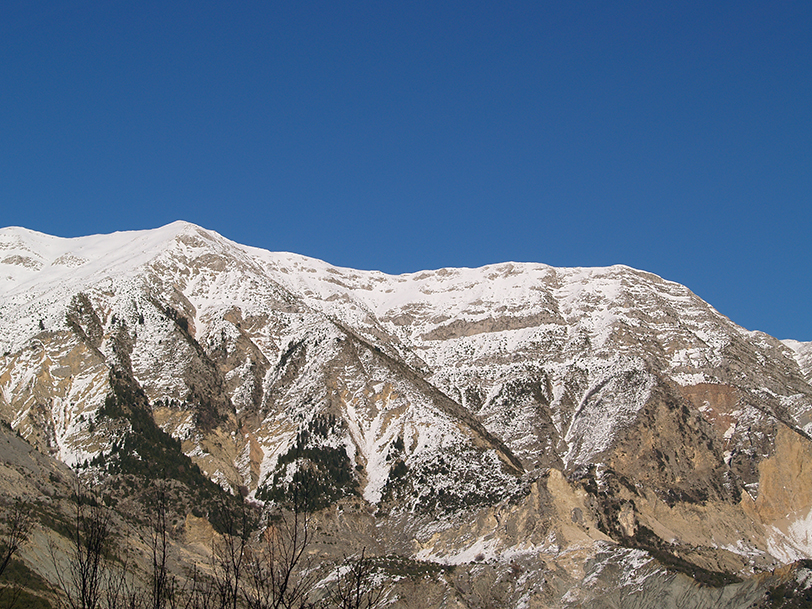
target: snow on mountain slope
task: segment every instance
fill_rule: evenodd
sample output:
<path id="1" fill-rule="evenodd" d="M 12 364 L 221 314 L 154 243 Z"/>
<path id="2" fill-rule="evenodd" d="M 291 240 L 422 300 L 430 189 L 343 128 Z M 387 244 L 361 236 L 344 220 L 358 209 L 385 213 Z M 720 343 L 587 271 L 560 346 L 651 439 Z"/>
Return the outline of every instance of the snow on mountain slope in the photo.
<path id="1" fill-rule="evenodd" d="M 505 423 L 517 428 L 513 431 L 487 414 L 494 409 L 490 402 L 517 378 L 545 377 L 559 396 L 575 375 L 585 377 L 573 400 L 578 402 L 604 382 L 602 370 L 608 366 L 654 371 L 685 387 L 709 383 L 732 384 L 758 394 L 757 399 L 774 414 L 803 429 L 809 429 L 812 404 L 808 388 L 788 352 L 776 339 L 741 329 L 681 285 L 623 266 L 595 269 L 559 269 L 537 264 L 506 263 L 475 269 L 445 269 L 395 276 L 337 268 L 304 257 L 258 252 L 276 281 L 304 298 L 308 305 L 344 322 L 387 349 L 397 344 L 397 352 L 428 375 L 432 382 L 485 419 L 489 427 L 503 437 L 516 435 L 509 443 L 520 451 L 539 449 L 527 422 L 520 416 Z M 574 424 L 559 407 L 553 420 L 556 435 L 561 439 L 574 429 L 612 429 L 621 424 L 625 407 L 597 418 L 591 417 Z M 778 383 L 749 374 L 764 361 L 774 361 L 788 373 Z M 580 457 L 569 451 L 576 463 L 593 457 L 600 442 Z M 644 390 L 633 403 L 642 404 L 647 397 Z M 575 408 L 575 416 L 587 415 L 591 410 Z M 549 435 L 549 427 L 538 433 Z"/>
<path id="2" fill-rule="evenodd" d="M 745 340 L 759 359 L 774 358 L 777 341 L 752 337 L 682 286 L 623 266 L 600 269 L 556 269 L 544 265 L 507 263 L 475 269 L 448 269 L 395 276 L 333 267 L 323 262 L 292 254 L 274 253 L 238 245 L 188 223 L 176 222 L 159 229 L 64 240 L 16 228 L 1 230 L 3 298 L 0 302 L 0 319 L 15 320 L 0 346 L 3 351 L 15 350 L 40 326 L 50 328 L 64 326 L 64 306 L 71 296 L 92 286 L 98 292 L 111 291 L 119 301 L 138 291 L 161 294 L 166 302 L 182 294 L 180 306 L 202 344 L 218 326 L 221 338 L 235 327 L 221 318 L 233 309 L 265 317 L 279 315 L 280 303 L 301 299 L 300 306 L 321 311 L 424 374 L 462 404 L 473 390 L 481 396 L 496 396 L 525 363 L 543 361 L 541 373 L 560 391 L 573 367 L 587 369 L 584 357 L 613 361 L 623 355 L 639 370 L 651 366 L 682 385 L 730 382 L 731 371 L 724 353 Z M 267 326 L 250 335 L 263 357 L 271 363 L 291 337 L 270 336 Z M 795 424 L 807 425 L 809 403 L 797 397 L 800 391 L 786 396 L 769 386 Z M 132 359 L 137 370 L 152 370 L 166 359 L 161 352 L 139 350 L 137 341 Z M 179 399 L 182 388 L 169 370 L 163 373 L 167 394 Z M 584 395 L 603 381 L 599 372 L 582 391 Z M 573 428 L 572 421 L 560 421 L 557 431 L 560 436 Z M 490 408 L 487 401 L 472 410 Z"/>
<path id="3" fill-rule="evenodd" d="M 363 314 L 347 311 L 346 302 L 352 300 L 356 311 L 365 311 L 436 366 L 459 357 L 470 361 L 472 348 L 475 357 L 488 358 L 548 341 L 561 358 L 580 350 L 587 339 L 592 351 L 632 350 L 637 341 L 624 340 L 633 332 L 656 337 L 677 369 L 691 356 L 690 348 L 709 351 L 723 347 L 730 340 L 716 328 L 721 323 L 730 334 L 741 330 L 684 287 L 624 266 L 595 269 L 555 269 L 544 265 L 507 263 L 474 269 L 448 269 L 397 276 L 335 268 L 302 258 L 291 263 L 271 253 L 269 266 L 278 282 L 308 299 L 309 304 L 355 325 Z M 676 350 L 676 342 L 689 343 L 690 347 Z"/>
<path id="4" fill-rule="evenodd" d="M 802 371 L 808 380 L 812 378 L 812 342 L 803 342 L 792 340 L 784 340 L 783 343 L 792 350 L 797 361 Z"/>
<path id="5" fill-rule="evenodd" d="M 372 506 L 415 513 L 490 509 L 501 502 L 520 502 L 532 481 L 556 471 L 583 496 L 567 516 L 588 540 L 585 510 L 615 539 L 633 539 L 643 526 L 660 540 L 697 539 L 695 510 L 721 510 L 730 523 L 695 559 L 735 570 L 752 557 L 803 555 L 809 519 L 794 499 L 777 491 L 768 503 L 761 489 L 775 487 L 771 466 L 804 447 L 812 428 L 812 388 L 809 384 L 809 346 L 741 329 L 683 286 L 628 267 L 559 269 L 539 264 L 502 263 L 475 269 L 443 269 L 395 276 L 335 267 L 315 259 L 243 246 L 188 223 L 178 222 L 159 229 L 63 240 L 18 228 L 0 229 L 0 411 L 24 436 L 72 465 L 111 449 L 113 438 L 90 433 L 90 424 L 110 391 L 109 370 L 125 370 L 149 397 L 155 420 L 210 477 L 222 485 L 269 497 L 294 477 L 302 450 L 339 472 L 343 484 L 324 491 L 334 497 L 359 496 Z M 745 512 L 741 500 L 762 528 L 750 545 L 735 551 Z M 806 497 L 802 462 L 790 461 L 797 480 L 794 496 Z M 791 522 L 774 506 L 791 505 Z"/>
<path id="6" fill-rule="evenodd" d="M 382 454 L 364 452 L 369 446 L 388 451 L 393 430 L 375 415 L 364 424 L 356 415 L 371 386 L 376 387 L 388 378 L 377 379 L 367 364 L 357 371 L 346 363 L 369 349 L 359 342 L 350 353 L 338 344 L 353 337 L 264 275 L 248 250 L 192 225 L 177 223 L 153 233 L 119 233 L 107 239 L 51 240 L 43 236 L 11 231 L 14 248 L 25 249 L 44 261 L 69 255 L 86 259 L 85 268 L 68 282 L 64 273 L 40 267 L 21 279 L 4 300 L 1 318 L 19 331 L 8 335 L 6 347 L 9 352 L 44 332 L 64 333 L 78 326 L 101 362 L 128 369 L 156 406 L 155 415 L 162 427 L 184 442 L 184 448 L 215 480 L 225 485 L 244 484 L 254 489 L 266 482 L 280 455 L 291 448 L 296 429 L 326 408 L 341 404 L 340 412 L 350 425 L 342 441 L 359 466 L 368 466 L 365 496 L 379 498 L 391 467 Z M 414 443 L 407 460 L 410 468 L 422 472 L 437 446 L 453 440 L 462 454 L 472 438 L 492 444 L 497 452 L 504 451 L 473 418 L 461 431 L 442 422 L 447 416 L 417 380 L 400 383 L 399 393 L 408 400 L 399 408 L 420 409 L 425 423 L 409 429 L 406 439 Z M 72 404 L 65 416 L 74 426 L 92 416 L 104 399 L 106 378 L 96 375 L 95 403 Z M 81 438 L 79 429 L 72 434 L 57 434 L 47 440 L 59 446 L 60 454 L 77 453 Z M 8 403 L 18 408 L 29 387 L 11 376 L 3 388 Z M 459 471 L 480 467 L 483 480 L 491 467 L 471 453 Z M 366 375 L 367 379 L 351 400 L 344 397 L 347 386 Z M 50 376 L 49 364 L 40 361 L 40 376 Z M 370 437 L 364 426 L 373 425 L 379 437 Z M 60 336 L 77 348 L 76 337 Z M 446 426 L 445 437 L 436 433 Z M 103 266 L 109 257 L 113 266 Z"/>
<path id="7" fill-rule="evenodd" d="M 111 286 L 114 279 L 128 278 L 138 269 L 153 259 L 166 247 L 166 243 L 191 226 L 182 222 L 175 223 L 150 231 L 133 231 L 68 239 L 55 237 L 16 227 L 0 229 L 0 319 L 13 319 L 16 323 L 9 329 L 13 332 L 0 337 L 0 350 L 19 348 L 20 344 L 41 320 L 46 327 L 57 327 L 64 323 L 64 305 L 74 294 L 91 286 Z"/>

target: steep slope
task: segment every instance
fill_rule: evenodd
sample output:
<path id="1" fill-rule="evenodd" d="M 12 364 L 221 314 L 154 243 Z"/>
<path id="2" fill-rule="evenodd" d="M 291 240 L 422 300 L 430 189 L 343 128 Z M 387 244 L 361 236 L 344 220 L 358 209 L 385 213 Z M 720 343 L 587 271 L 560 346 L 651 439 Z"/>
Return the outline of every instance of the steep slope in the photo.
<path id="1" fill-rule="evenodd" d="M 278 259 L 268 262 L 280 282 L 307 295 L 312 306 L 359 328 L 373 341 L 394 335 L 423 366 L 428 379 L 475 414 L 523 460 L 526 468 L 558 467 L 587 488 L 600 489 L 607 471 L 638 491 L 623 500 L 643 513 L 667 507 L 668 516 L 649 517 L 659 540 L 715 538 L 714 546 L 737 548 L 755 510 L 765 503 L 758 495 L 777 450 L 797 451 L 807 443 L 812 392 L 794 352 L 765 334 L 746 332 L 683 287 L 626 267 L 599 269 L 555 269 L 539 265 L 502 264 L 480 269 L 444 269 L 393 278 L 380 274 L 328 268 L 319 273 L 295 273 L 296 264 L 285 267 Z M 787 524 L 769 520 L 758 544 L 784 559 L 805 557 L 807 499 L 787 511 Z M 719 528 L 696 534 L 697 519 L 683 514 L 711 501 L 719 503 L 714 509 L 734 505 L 737 516 L 722 535 Z M 618 512 L 604 502 L 595 501 L 602 515 Z M 619 523 L 605 522 L 604 527 L 623 537 Z M 792 438 L 793 450 L 776 444 L 776 438 Z M 785 496 L 776 489 L 778 503 L 785 505 Z M 796 491 L 807 486 L 799 476 Z M 751 562 L 747 549 L 737 553 Z M 360 303 L 354 310 L 347 302 Z"/>
<path id="2" fill-rule="evenodd" d="M 266 500 L 283 501 L 305 482 L 315 507 L 346 504 L 387 524 L 371 537 L 403 554 L 450 563 L 521 561 L 534 576 L 510 583 L 517 599 L 537 580 L 588 581 L 600 563 L 603 582 L 654 556 L 653 573 L 665 573 L 662 565 L 709 583 L 722 583 L 812 555 L 812 486 L 805 475 L 812 456 L 812 400 L 808 343 L 781 341 L 740 328 L 682 286 L 631 268 L 558 269 L 538 264 L 505 263 L 474 269 L 444 269 L 397 276 L 334 267 L 317 260 L 242 246 L 193 225 L 178 222 L 159 229 L 64 240 L 18 228 L 0 229 L 0 415 L 36 447 L 72 466 L 108 460 L 134 430 L 127 418 L 109 418 L 105 405 L 119 378 L 144 394 L 151 417 L 209 477 L 223 487 Z M 566 603 L 564 584 L 559 596 L 547 589 L 545 603 Z"/>
<path id="3" fill-rule="evenodd" d="M 812 343 L 808 342 L 803 342 L 790 340 L 781 341 L 792 350 L 801 369 L 807 380 L 812 379 Z"/>
<path id="4" fill-rule="evenodd" d="M 39 444 L 73 466 L 111 448 L 114 440 L 93 433 L 92 422 L 108 391 L 108 369 L 119 369 L 136 379 L 152 402 L 157 423 L 184 443 L 184 448 L 211 477 L 222 484 L 257 489 L 276 467 L 276 460 L 292 448 L 297 434 L 321 414 L 339 415 L 342 423 L 329 441 L 346 446 L 353 467 L 367 468 L 365 496 L 379 498 L 390 468 L 388 445 L 397 439 L 410 442 L 410 466 L 422 472 L 441 444 L 454 445 L 468 457 L 459 463 L 460 476 L 468 472 L 482 484 L 494 471 L 500 488 L 520 470 L 518 462 L 482 425 L 397 360 L 388 358 L 268 278 L 245 250 L 189 224 L 177 223 L 159 230 L 160 235 L 134 233 L 84 240 L 72 251 L 68 242 L 35 235 L 25 243 L 23 230 L 12 231 L 11 250 L 31 252 L 43 265 L 12 277 L 1 315 L 19 332 L 6 338 L 4 403 L 28 435 L 45 434 Z M 75 278 L 52 266 L 69 255 L 88 266 Z M 409 412 L 410 427 L 400 417 L 393 428 L 385 411 Z M 111 255 L 114 261 L 107 273 L 103 264 Z M 42 283 L 30 275 L 45 270 Z"/>

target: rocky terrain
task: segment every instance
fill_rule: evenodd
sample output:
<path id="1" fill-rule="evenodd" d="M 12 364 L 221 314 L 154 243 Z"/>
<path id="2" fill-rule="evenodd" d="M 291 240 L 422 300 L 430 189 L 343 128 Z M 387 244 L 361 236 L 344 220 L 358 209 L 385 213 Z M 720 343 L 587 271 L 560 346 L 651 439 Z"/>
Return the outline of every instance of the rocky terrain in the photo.
<path id="1" fill-rule="evenodd" d="M 48 477 L 69 479 L 73 467 L 121 503 L 126 493 L 113 493 L 127 476 L 174 479 L 190 490 L 178 510 L 176 541 L 179 553 L 206 521 L 190 509 L 222 489 L 256 503 L 283 503 L 304 480 L 321 534 L 312 551 L 334 558 L 365 548 L 376 556 L 410 562 L 411 575 L 390 569 L 382 585 L 390 606 L 415 606 L 404 599 L 419 597 L 426 607 L 720 607 L 780 606 L 803 595 L 811 582 L 806 560 L 812 559 L 812 343 L 783 341 L 741 328 L 682 286 L 628 267 L 560 269 L 538 264 L 505 263 L 474 269 L 443 269 L 397 276 L 340 268 L 310 258 L 246 247 L 191 224 L 177 222 L 156 230 L 64 239 L 19 228 L 0 229 L 0 417 L 8 425 L 1 486 L 6 496 L 48 497 Z M 34 550 L 22 550 L 26 564 L 48 576 Z"/>

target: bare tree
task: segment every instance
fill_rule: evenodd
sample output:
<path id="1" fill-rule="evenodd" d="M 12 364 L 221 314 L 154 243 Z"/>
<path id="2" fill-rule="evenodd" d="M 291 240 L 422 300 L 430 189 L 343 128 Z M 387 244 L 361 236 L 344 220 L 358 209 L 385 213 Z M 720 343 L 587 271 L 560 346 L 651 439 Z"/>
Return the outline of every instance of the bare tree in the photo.
<path id="1" fill-rule="evenodd" d="M 365 547 L 358 558 L 345 558 L 344 565 L 339 568 L 339 574 L 337 579 L 327 592 L 326 599 L 329 607 L 336 607 L 340 609 L 374 609 L 382 604 L 383 596 L 383 588 L 375 580 L 375 566 L 373 558 L 366 556 Z"/>
<path id="2" fill-rule="evenodd" d="M 2 538 L 0 538 L 0 576 L 4 573 L 11 561 L 13 556 L 17 553 L 22 545 L 28 540 L 33 524 L 30 514 L 30 507 L 27 502 L 18 499 L 13 505 L 6 508 L 3 513 L 3 519 Z M 14 606 L 22 593 L 23 586 L 21 582 L 16 581 L 3 588 L 4 606 L 10 608 Z"/>
<path id="3" fill-rule="evenodd" d="M 149 609 L 149 596 L 145 589 L 131 580 L 127 563 L 123 562 L 118 568 L 112 568 L 108 564 L 104 572 L 103 585 L 103 593 L 100 604 L 102 609 Z"/>
<path id="4" fill-rule="evenodd" d="M 152 552 L 152 570 L 150 600 L 149 605 L 151 609 L 166 609 L 167 605 L 173 605 L 177 603 L 175 597 L 178 592 L 178 585 L 177 578 L 168 571 L 169 527 L 167 518 L 168 498 L 167 488 L 163 481 L 156 481 L 153 486 L 152 519 L 150 533 L 150 545 Z"/>
<path id="5" fill-rule="evenodd" d="M 226 499 L 219 501 L 216 518 L 222 533 L 219 539 L 213 542 L 212 559 L 211 567 L 213 576 L 214 592 L 217 599 L 217 609 L 236 609 L 241 599 L 245 564 L 251 533 L 254 528 L 252 515 L 249 507 L 242 501 L 237 508 Z"/>
<path id="6" fill-rule="evenodd" d="M 6 509 L 3 515 L 3 530 L 0 542 L 0 576 L 6 570 L 13 556 L 28 539 L 32 526 L 32 520 L 30 516 L 30 506 L 22 500 L 18 500 L 10 507 Z"/>
<path id="7" fill-rule="evenodd" d="M 213 609 L 213 599 L 215 587 L 213 579 L 204 575 L 195 565 L 190 575 L 187 579 L 184 589 L 170 598 L 169 609 Z"/>
<path id="8" fill-rule="evenodd" d="M 253 548 L 247 567 L 248 583 L 244 590 L 245 601 L 249 609 L 299 609 L 309 606 L 309 596 L 316 580 L 310 573 L 306 552 L 311 537 L 308 512 L 299 510 L 296 505 L 291 513 L 266 514 L 266 525 Z"/>
<path id="9" fill-rule="evenodd" d="M 51 548 L 51 556 L 55 569 L 59 586 L 70 609 L 100 609 L 102 594 L 107 587 L 109 575 L 107 564 L 108 543 L 111 532 L 111 512 L 86 492 L 77 474 L 75 485 L 74 512 L 74 522 L 75 528 L 69 553 L 67 569 L 64 573 L 57 557 L 58 552 L 52 543 Z"/>

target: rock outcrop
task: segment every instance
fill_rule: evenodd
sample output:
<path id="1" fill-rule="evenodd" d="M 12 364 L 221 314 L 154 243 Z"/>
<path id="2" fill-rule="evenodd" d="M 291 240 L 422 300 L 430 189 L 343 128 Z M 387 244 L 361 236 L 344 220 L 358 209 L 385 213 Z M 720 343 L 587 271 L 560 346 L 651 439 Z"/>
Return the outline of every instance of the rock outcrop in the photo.
<path id="1" fill-rule="evenodd" d="M 781 566 L 812 558 L 812 367 L 810 344 L 779 340 L 739 327 L 682 286 L 631 268 L 558 269 L 538 264 L 499 264 L 476 269 L 446 269 L 396 276 L 333 267 L 319 260 L 244 247 L 191 224 L 177 223 L 155 230 L 65 240 L 11 227 L 0 232 L 0 416 L 41 453 L 74 467 L 88 463 L 102 472 L 138 424 L 107 416 L 117 383 L 142 396 L 148 415 L 215 484 L 257 500 L 281 501 L 305 472 L 316 494 L 325 519 L 323 528 L 353 544 L 417 560 L 462 566 L 454 575 L 424 583 L 448 606 L 476 606 L 477 583 L 486 581 L 502 606 L 745 607 L 795 575 L 780 576 Z"/>

